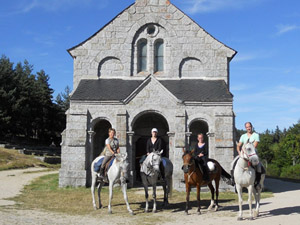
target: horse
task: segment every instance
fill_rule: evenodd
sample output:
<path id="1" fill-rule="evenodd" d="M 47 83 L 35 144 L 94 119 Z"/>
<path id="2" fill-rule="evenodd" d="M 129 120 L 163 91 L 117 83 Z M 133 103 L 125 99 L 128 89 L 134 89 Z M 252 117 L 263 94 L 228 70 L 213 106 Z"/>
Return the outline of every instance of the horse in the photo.
<path id="1" fill-rule="evenodd" d="M 160 171 L 160 164 L 162 160 L 161 154 L 163 153 L 163 150 L 159 151 L 156 151 L 149 154 L 146 158 L 142 164 L 140 171 L 140 173 L 145 192 L 145 197 L 146 201 L 145 212 L 148 212 L 149 203 L 148 202 L 148 185 L 152 185 L 153 189 L 153 208 L 152 212 L 155 213 L 157 212 L 156 205 L 156 188 Z M 172 183 L 173 165 L 169 159 L 165 158 L 164 157 L 165 179 L 162 183 L 164 192 L 164 206 L 165 208 L 168 204 L 168 199 L 170 193 L 171 196 L 172 192 Z"/>
<path id="2" fill-rule="evenodd" d="M 109 184 L 109 198 L 108 213 L 112 215 L 111 203 L 113 195 L 113 185 L 117 183 L 118 183 L 122 186 L 121 187 L 126 204 L 128 212 L 132 215 L 134 215 L 133 211 L 132 211 L 128 202 L 127 191 L 127 185 L 126 181 L 127 177 L 127 170 L 128 166 L 127 157 L 127 153 L 120 153 L 115 155 L 115 159 L 108 171 L 107 173 Z M 91 189 L 92 196 L 93 202 L 93 206 L 95 210 L 97 209 L 97 205 L 96 205 L 94 193 L 96 184 L 98 184 L 97 188 L 98 188 L 99 209 L 103 208 L 102 207 L 100 195 L 101 190 L 104 184 L 104 181 L 98 181 L 97 178 L 97 172 L 94 171 L 94 164 L 104 157 L 105 156 L 98 156 L 100 157 L 95 158 L 91 165 L 92 182 Z"/>
<path id="3" fill-rule="evenodd" d="M 234 169 L 234 177 L 239 200 L 239 207 L 238 220 L 242 220 L 243 211 L 242 210 L 242 205 L 243 201 L 242 196 L 242 190 L 245 186 L 248 190 L 248 201 L 250 213 L 250 220 L 253 220 L 252 203 L 252 192 L 255 198 L 256 204 L 256 208 L 254 213 L 254 217 L 259 216 L 260 198 L 261 192 L 263 188 L 263 183 L 265 178 L 265 174 L 262 174 L 260 182 L 260 185 L 257 186 L 257 188 L 254 188 L 254 184 L 256 175 L 256 173 L 254 169 L 251 165 L 255 166 L 259 164 L 259 159 L 256 152 L 254 144 L 248 141 L 242 148 L 242 150 L 238 160 Z"/>
<path id="4" fill-rule="evenodd" d="M 228 183 L 229 183 L 231 177 L 222 167 L 216 160 L 209 159 L 208 164 L 209 171 L 213 173 L 210 174 L 210 180 L 207 182 L 203 180 L 203 174 L 200 170 L 198 166 L 197 166 L 193 157 L 194 150 L 190 151 L 185 151 L 183 148 L 183 157 L 182 155 L 183 163 L 182 169 L 184 172 L 184 176 L 186 188 L 186 203 L 185 214 L 188 215 L 189 204 L 191 187 L 196 185 L 197 191 L 197 197 L 198 207 L 197 211 L 199 216 L 201 214 L 200 207 L 200 187 L 204 185 L 208 185 L 211 193 L 211 202 L 208 208 L 209 211 L 213 208 L 215 203 L 214 196 L 215 190 L 216 192 L 216 200 L 215 211 L 217 211 L 219 207 L 218 203 L 219 191 L 219 183 L 221 178 Z M 214 180 L 216 191 L 214 188 L 212 184 L 213 179 Z"/>

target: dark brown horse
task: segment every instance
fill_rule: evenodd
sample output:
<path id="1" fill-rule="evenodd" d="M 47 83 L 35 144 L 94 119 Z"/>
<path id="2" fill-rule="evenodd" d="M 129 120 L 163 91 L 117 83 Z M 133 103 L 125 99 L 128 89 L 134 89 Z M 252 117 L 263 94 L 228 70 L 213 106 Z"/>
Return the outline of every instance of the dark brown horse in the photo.
<path id="1" fill-rule="evenodd" d="M 208 160 L 214 164 L 215 168 L 210 174 L 210 179 L 207 183 L 203 179 L 203 175 L 199 168 L 195 163 L 193 156 L 194 150 L 190 151 L 185 151 L 183 148 L 183 164 L 182 168 L 184 172 L 185 183 L 186 187 L 186 206 L 185 213 L 188 214 L 189 203 L 191 187 L 196 187 L 197 189 L 198 214 L 201 214 L 200 209 L 200 187 L 207 184 L 211 192 L 211 203 L 207 210 L 212 210 L 214 203 L 214 194 L 215 190 L 212 184 L 213 179 L 215 181 L 216 193 L 216 202 L 215 211 L 217 211 L 219 206 L 218 205 L 219 187 L 219 183 L 221 178 L 227 181 L 229 181 L 231 177 L 221 166 L 216 160 L 210 159 Z"/>

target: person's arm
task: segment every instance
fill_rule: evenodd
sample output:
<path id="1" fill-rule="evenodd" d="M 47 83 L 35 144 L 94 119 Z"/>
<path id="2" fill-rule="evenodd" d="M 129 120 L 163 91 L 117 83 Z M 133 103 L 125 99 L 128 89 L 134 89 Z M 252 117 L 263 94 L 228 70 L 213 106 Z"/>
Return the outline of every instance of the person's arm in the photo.
<path id="1" fill-rule="evenodd" d="M 241 142 L 239 142 L 237 146 L 237 151 L 239 156 L 240 154 L 240 150 L 243 143 Z"/>
<path id="2" fill-rule="evenodd" d="M 202 153 L 206 158 L 208 156 L 208 152 L 206 143 L 205 142 L 204 148 L 202 152 Z"/>
<path id="3" fill-rule="evenodd" d="M 161 138 L 158 138 L 157 143 L 157 150 L 160 151 L 162 150 L 162 142 Z"/>
<path id="4" fill-rule="evenodd" d="M 117 144 L 118 142 L 117 147 L 117 152 L 119 155 L 120 151 L 119 142 L 117 139 Z"/>
<path id="5" fill-rule="evenodd" d="M 257 148 L 258 145 L 260 141 L 259 135 L 256 133 L 255 139 L 254 143 L 253 143 L 255 148 Z"/>
<path id="6" fill-rule="evenodd" d="M 150 141 L 152 140 L 148 139 L 147 143 L 146 148 L 147 155 L 149 155 L 151 146 L 150 145 Z"/>

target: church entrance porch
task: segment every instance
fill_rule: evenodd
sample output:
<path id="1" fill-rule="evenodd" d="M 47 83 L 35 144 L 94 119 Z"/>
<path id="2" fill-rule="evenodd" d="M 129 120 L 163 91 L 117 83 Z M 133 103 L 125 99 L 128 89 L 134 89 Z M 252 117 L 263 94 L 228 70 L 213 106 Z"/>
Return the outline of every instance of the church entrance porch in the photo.
<path id="1" fill-rule="evenodd" d="M 169 138 L 167 134 L 169 130 L 169 126 L 167 120 L 163 116 L 158 113 L 154 112 L 149 112 L 140 114 L 138 117 L 133 123 L 132 130 L 133 128 L 134 134 L 132 144 L 132 152 L 133 152 L 132 156 L 133 180 L 134 183 L 141 181 L 140 176 L 140 166 L 139 161 L 142 156 L 146 154 L 146 147 L 147 141 L 151 136 L 151 131 L 154 127 L 158 129 L 158 135 L 162 140 L 163 157 L 169 157 Z"/>

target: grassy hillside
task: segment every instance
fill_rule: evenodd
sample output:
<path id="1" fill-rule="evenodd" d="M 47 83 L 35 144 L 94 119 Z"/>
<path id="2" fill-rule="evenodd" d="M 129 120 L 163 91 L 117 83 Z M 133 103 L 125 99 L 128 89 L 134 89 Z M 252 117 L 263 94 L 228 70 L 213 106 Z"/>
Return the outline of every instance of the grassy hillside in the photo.
<path id="1" fill-rule="evenodd" d="M 57 168 L 61 166 L 59 165 L 53 165 L 45 163 L 39 160 L 34 158 L 33 156 L 29 155 L 20 154 L 17 150 L 13 150 L 2 148 L 0 148 L 0 171 L 4 170 L 15 169 L 19 169 L 31 167 L 38 167 Z"/>

